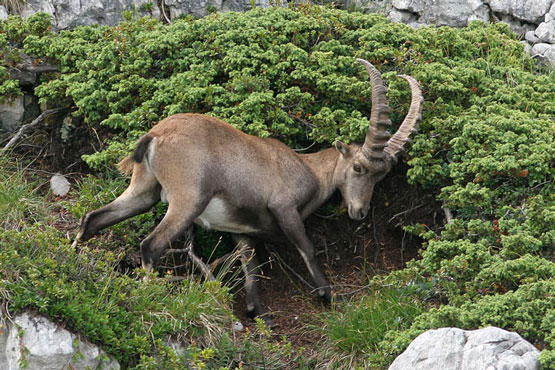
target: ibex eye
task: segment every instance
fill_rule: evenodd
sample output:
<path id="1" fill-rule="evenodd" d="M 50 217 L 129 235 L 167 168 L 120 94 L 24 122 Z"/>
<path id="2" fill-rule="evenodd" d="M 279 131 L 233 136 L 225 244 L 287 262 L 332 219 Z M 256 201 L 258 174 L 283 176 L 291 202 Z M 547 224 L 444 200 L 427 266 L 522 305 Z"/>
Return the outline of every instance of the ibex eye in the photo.
<path id="1" fill-rule="evenodd" d="M 358 173 L 361 173 L 362 170 L 360 166 L 358 165 L 354 165 L 353 168 L 354 171 Z"/>

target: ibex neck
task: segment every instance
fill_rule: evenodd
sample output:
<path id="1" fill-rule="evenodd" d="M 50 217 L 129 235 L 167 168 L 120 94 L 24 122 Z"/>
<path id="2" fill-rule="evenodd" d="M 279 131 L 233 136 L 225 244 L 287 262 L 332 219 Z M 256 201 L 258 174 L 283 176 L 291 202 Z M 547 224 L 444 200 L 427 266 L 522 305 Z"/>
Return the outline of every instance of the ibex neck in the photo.
<path id="1" fill-rule="evenodd" d="M 305 154 L 301 154 L 300 157 L 303 161 L 311 170 L 320 183 L 319 202 L 318 207 L 330 197 L 337 188 L 335 177 L 335 171 L 338 159 L 339 159 L 339 152 L 334 148 L 330 148 L 315 153 Z"/>

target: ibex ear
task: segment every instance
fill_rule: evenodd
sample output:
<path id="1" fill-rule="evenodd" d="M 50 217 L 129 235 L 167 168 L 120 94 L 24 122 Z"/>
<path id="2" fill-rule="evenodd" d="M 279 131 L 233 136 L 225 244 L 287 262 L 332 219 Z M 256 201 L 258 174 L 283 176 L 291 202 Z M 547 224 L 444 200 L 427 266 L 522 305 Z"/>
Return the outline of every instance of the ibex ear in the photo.
<path id="1" fill-rule="evenodd" d="M 336 141 L 335 144 L 336 149 L 345 157 L 349 157 L 351 155 L 351 151 L 349 147 L 345 144 L 340 141 Z"/>

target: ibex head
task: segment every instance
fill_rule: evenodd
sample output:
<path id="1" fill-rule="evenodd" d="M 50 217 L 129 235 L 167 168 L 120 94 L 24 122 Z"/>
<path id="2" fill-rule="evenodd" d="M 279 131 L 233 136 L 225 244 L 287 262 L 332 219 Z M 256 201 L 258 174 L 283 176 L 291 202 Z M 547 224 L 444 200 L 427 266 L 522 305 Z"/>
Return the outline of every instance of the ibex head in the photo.
<path id="1" fill-rule="evenodd" d="M 334 175 L 336 183 L 341 192 L 351 218 L 357 220 L 363 219 L 367 215 L 374 187 L 391 169 L 405 149 L 405 144 L 409 143 L 420 123 L 423 100 L 421 91 L 415 79 L 409 76 L 398 75 L 409 83 L 412 97 L 408 114 L 396 133 L 391 138 L 388 129 L 391 125 L 389 118 L 389 105 L 386 95 L 387 90 L 377 69 L 370 63 L 362 59 L 356 59 L 365 66 L 369 74 L 372 87 L 372 104 L 370 120 L 370 126 L 363 145 L 355 144 L 347 145 L 339 141 L 335 145 L 340 154 Z"/>

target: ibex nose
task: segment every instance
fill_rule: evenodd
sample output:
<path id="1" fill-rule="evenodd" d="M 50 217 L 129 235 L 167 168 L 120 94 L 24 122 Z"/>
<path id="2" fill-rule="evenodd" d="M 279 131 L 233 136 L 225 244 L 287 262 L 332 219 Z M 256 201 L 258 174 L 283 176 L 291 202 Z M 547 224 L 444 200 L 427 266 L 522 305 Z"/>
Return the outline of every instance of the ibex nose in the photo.
<path id="1" fill-rule="evenodd" d="M 361 209 L 359 212 L 359 220 L 361 220 L 365 218 L 368 212 L 367 210 Z"/>
<path id="2" fill-rule="evenodd" d="M 368 212 L 368 210 L 363 208 L 359 208 L 349 207 L 349 213 L 348 211 L 350 218 L 351 218 L 355 220 L 361 220 L 365 218 Z"/>

